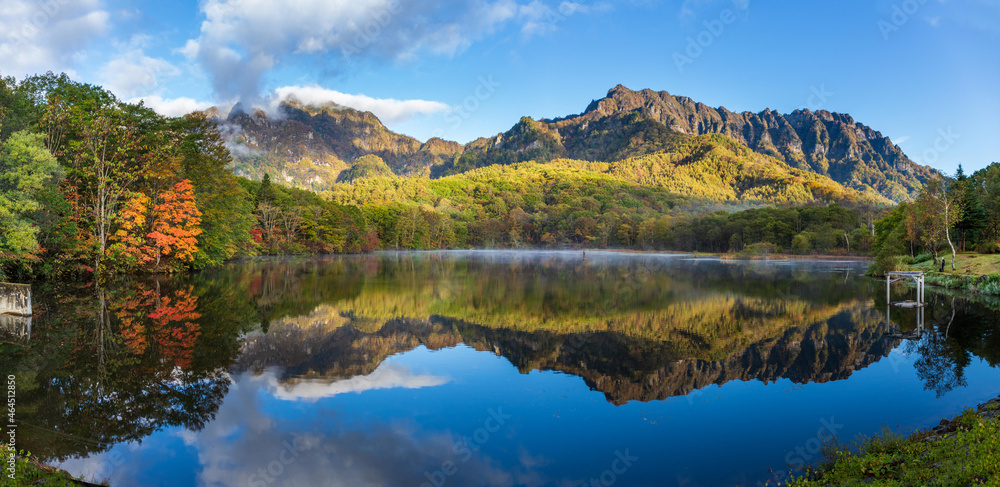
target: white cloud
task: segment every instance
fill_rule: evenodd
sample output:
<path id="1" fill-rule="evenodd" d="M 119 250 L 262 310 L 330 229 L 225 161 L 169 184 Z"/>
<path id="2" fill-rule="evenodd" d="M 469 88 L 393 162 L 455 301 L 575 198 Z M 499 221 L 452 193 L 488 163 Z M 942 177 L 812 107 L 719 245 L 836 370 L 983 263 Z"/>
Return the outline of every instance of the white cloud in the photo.
<path id="1" fill-rule="evenodd" d="M 82 53 L 94 38 L 106 34 L 110 27 L 110 14 L 101 8 L 101 2 L 94 0 L 35 2 L 28 0 L 4 0 L 0 6 L 0 73 L 18 76 L 39 73 L 50 70 L 72 73 L 75 62 L 85 57 Z"/>
<path id="2" fill-rule="evenodd" d="M 205 18 L 198 38 L 189 40 L 178 52 L 197 61 L 211 74 L 215 95 L 221 99 L 240 99 L 253 102 L 261 94 L 262 78 L 272 69 L 285 62 L 322 63 L 325 70 L 344 70 L 350 63 L 375 60 L 399 61 L 414 59 L 424 53 L 452 57 L 511 22 L 517 22 L 528 36 L 551 31 L 559 18 L 589 10 L 582 3 L 562 2 L 563 14 L 538 0 L 524 4 L 514 0 L 447 0 L 439 2 L 403 2 L 399 0 L 295 0 L 294 5 L 274 0 L 206 0 L 200 3 Z"/>
<path id="3" fill-rule="evenodd" d="M 200 102 L 190 98 L 184 97 L 170 99 L 166 99 L 159 95 L 151 95 L 147 96 L 132 98 L 125 101 L 132 103 L 139 103 L 140 101 L 161 115 L 169 117 L 179 117 L 195 111 L 201 111 L 212 107 L 214 104 L 207 102 Z"/>
<path id="4" fill-rule="evenodd" d="M 449 382 L 447 378 L 429 375 L 414 375 L 410 369 L 386 360 L 370 374 L 337 381 L 303 379 L 299 381 L 287 383 L 281 383 L 275 370 L 269 370 L 253 380 L 260 382 L 262 387 L 270 391 L 273 396 L 282 400 L 291 401 L 305 400 L 310 401 L 347 393 L 357 393 L 374 390 L 399 388 L 416 389 L 439 386 Z"/>
<path id="5" fill-rule="evenodd" d="M 895 145 L 899 145 L 904 143 L 908 141 L 910 138 L 909 136 L 903 136 L 896 139 L 893 141 Z"/>
<path id="6" fill-rule="evenodd" d="M 559 11 L 565 15 L 572 15 L 578 13 L 582 13 L 584 14 L 589 13 L 590 7 L 586 5 L 581 4 L 572 2 L 562 2 L 559 7 Z"/>
<path id="7" fill-rule="evenodd" d="M 416 115 L 428 115 L 447 111 L 452 108 L 448 105 L 440 102 L 421 100 L 410 100 L 380 99 L 362 95 L 349 94 L 316 86 L 289 86 L 276 89 L 269 107 L 273 113 L 282 101 L 293 99 L 307 105 L 319 106 L 330 103 L 352 108 L 363 111 L 369 111 L 376 115 L 383 123 L 391 123 L 409 120 Z"/>
<path id="8" fill-rule="evenodd" d="M 160 86 L 162 80 L 181 75 L 181 70 L 166 60 L 147 56 L 135 40 L 133 43 L 104 65 L 100 70 L 98 76 L 105 87 L 120 97 L 125 98 L 141 97 L 155 93 Z"/>

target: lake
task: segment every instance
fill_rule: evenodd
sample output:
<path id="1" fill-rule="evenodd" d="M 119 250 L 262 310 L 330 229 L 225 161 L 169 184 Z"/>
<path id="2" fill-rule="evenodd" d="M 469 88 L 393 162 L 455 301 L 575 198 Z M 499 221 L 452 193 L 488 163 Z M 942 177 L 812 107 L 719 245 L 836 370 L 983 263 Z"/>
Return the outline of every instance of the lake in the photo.
<path id="1" fill-rule="evenodd" d="M 120 486 L 682 486 L 761 485 L 786 478 L 790 468 L 818 461 L 820 445 L 835 435 L 842 443 L 889 428 L 902 433 L 929 426 L 1000 394 L 1000 306 L 928 289 L 924 312 L 887 307 L 884 282 L 862 276 L 867 263 L 852 261 L 735 262 L 681 255 L 591 252 L 454 251 L 249 261 L 184 277 L 127 279 L 105 287 L 35 285 L 35 315 L 28 330 L 7 323 L 0 335 L 3 371 L 17 376 L 18 446 L 76 475 Z M 914 289 L 897 285 L 892 300 L 914 298 Z"/>

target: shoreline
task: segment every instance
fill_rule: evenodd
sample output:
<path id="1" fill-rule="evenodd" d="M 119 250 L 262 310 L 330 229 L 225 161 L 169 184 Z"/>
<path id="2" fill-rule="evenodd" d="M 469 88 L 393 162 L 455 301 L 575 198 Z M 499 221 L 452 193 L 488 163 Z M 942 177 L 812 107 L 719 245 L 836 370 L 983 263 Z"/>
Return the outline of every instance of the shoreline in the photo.
<path id="1" fill-rule="evenodd" d="M 37 458 L 23 453 L 13 453 L 15 469 L 13 485 L 68 486 L 100 487 L 110 485 L 106 482 L 95 483 L 77 478 L 61 468 L 39 462 Z M 2 453 L 5 460 L 11 455 L 8 445 L 3 445 Z M 4 475 L 5 480 L 9 479 L 5 468 Z"/>
<path id="2" fill-rule="evenodd" d="M 952 271 L 949 263 L 945 268 L 945 272 L 939 272 L 939 263 L 927 261 L 916 263 L 903 264 L 904 270 L 924 272 L 926 284 L 946 289 L 957 290 L 971 298 L 986 296 L 1000 296 L 1000 255 L 964 252 L 956 254 L 956 270 Z"/>
<path id="3" fill-rule="evenodd" d="M 963 411 L 952 419 L 943 418 L 937 426 L 919 430 L 904 436 L 885 429 L 883 434 L 857 440 L 858 451 L 849 450 L 842 444 L 836 442 L 824 449 L 825 459 L 818 465 L 807 468 L 806 472 L 781 485 L 800 487 L 835 485 L 995 485 L 1000 475 L 1000 396 Z"/>

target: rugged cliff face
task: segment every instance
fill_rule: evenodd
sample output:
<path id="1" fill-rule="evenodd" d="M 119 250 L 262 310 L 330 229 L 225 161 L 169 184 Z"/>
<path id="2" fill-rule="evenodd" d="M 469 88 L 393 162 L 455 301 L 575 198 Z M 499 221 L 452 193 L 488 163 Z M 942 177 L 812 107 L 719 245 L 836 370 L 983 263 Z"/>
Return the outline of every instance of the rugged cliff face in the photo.
<path id="1" fill-rule="evenodd" d="M 413 138 L 390 131 L 373 114 L 331 104 L 320 107 L 308 107 L 293 101 L 287 101 L 279 105 L 275 114 L 269 115 L 261 110 L 246 111 L 240 104 L 234 107 L 223 121 L 217 111 L 211 111 L 227 136 L 238 175 L 260 180 L 265 172 L 284 183 L 316 190 L 324 190 L 337 181 L 363 156 L 377 156 L 397 175 L 429 175 L 432 168 L 462 149 L 459 144 L 436 139 L 423 143 Z"/>
<path id="2" fill-rule="evenodd" d="M 914 163 L 886 137 L 846 115 L 824 111 L 797 110 L 785 115 L 772 111 L 734 113 L 722 107 L 713 108 L 687 98 L 650 90 L 633 91 L 620 85 L 609 91 L 606 97 L 592 102 L 584 113 L 554 120 L 523 118 L 507 132 L 463 145 L 435 138 L 424 143 L 389 130 L 373 114 L 330 104 L 322 107 L 308 107 L 293 101 L 283 102 L 271 116 L 258 109 L 249 114 L 238 104 L 223 121 L 216 110 L 209 110 L 222 125 L 230 143 L 238 174 L 260 179 L 266 172 L 288 184 L 325 191 L 334 183 L 353 180 L 347 173 L 361 157 L 372 156 L 380 158 L 394 174 L 439 177 L 493 164 L 505 164 L 533 160 L 541 163 L 560 158 L 609 162 L 680 150 L 696 135 L 718 134 L 794 168 L 823 175 L 846 187 L 864 193 L 876 193 L 898 202 L 913 197 L 935 170 Z"/>
<path id="3" fill-rule="evenodd" d="M 880 133 L 856 121 L 849 115 L 824 111 L 797 110 L 786 116 L 768 109 L 758 113 L 747 112 L 735 113 L 722 107 L 712 108 L 688 98 L 650 90 L 633 91 L 620 85 L 610 90 L 605 98 L 593 102 L 583 114 L 548 123 L 561 130 L 588 125 L 592 122 L 618 118 L 623 114 L 638 114 L 643 119 L 658 122 L 678 134 L 695 135 L 715 133 L 723 134 L 761 153 L 777 157 L 792 166 L 826 175 L 850 188 L 859 189 L 871 188 L 892 199 L 898 200 L 919 190 L 923 181 L 933 173 L 931 169 L 914 163 L 894 144 Z"/>

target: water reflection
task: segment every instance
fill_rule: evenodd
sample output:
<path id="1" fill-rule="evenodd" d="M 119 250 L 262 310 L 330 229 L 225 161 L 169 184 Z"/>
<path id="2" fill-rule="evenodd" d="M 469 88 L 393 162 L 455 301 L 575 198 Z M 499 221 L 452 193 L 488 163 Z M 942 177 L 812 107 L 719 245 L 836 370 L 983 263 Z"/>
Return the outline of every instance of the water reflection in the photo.
<path id="1" fill-rule="evenodd" d="M 0 314 L 0 341 L 14 343 L 23 345 L 27 345 L 30 340 L 31 334 L 31 325 L 32 317 L 4 314 Z"/>
<path id="2" fill-rule="evenodd" d="M 157 281 L 150 283 L 128 281 L 109 288 L 63 288 L 42 293 L 35 314 L 36 335 L 26 344 L 3 345 L 4 370 L 17 374 L 18 412 L 30 434 L 19 435 L 19 446 L 49 460 L 102 451 L 115 444 L 139 440 L 163 428 L 181 425 L 196 432 L 212 420 L 231 383 L 227 372 L 238 354 L 241 334 L 252 327 L 251 321 L 238 322 L 228 313 L 208 314 L 199 311 L 199 296 L 218 296 L 218 290 L 203 288 L 197 291 L 195 285 Z M 228 308 L 223 302 L 202 308 L 219 311 Z M 203 318 L 213 325 L 202 329 Z"/>
<path id="3" fill-rule="evenodd" d="M 291 444 L 297 468 L 287 468 L 281 482 L 291 485 L 320 485 L 323 478 L 378 485 L 419 485 L 448 461 L 466 464 L 448 481 L 458 485 L 547 485 L 555 479 L 587 482 L 566 465 L 591 462 L 584 451 L 564 460 L 536 444 L 505 447 L 503 454 L 480 452 L 467 458 L 455 447 L 488 416 L 485 407 L 464 414 L 466 422 L 458 426 L 460 406 L 431 401 L 427 411 L 378 421 L 343 416 L 336 404 L 358 400 L 360 410 L 384 408 L 386 418 L 419 407 L 413 398 L 447 397 L 466 402 L 472 379 L 507 395 L 496 403 L 517 403 L 516 393 L 464 367 L 482 362 L 478 357 L 428 370 L 392 359 L 412 351 L 468 350 L 493 354 L 525 375 L 550 370 L 578 378 L 620 409 L 634 402 L 654 404 L 715 385 L 785 381 L 802 385 L 842 381 L 888 357 L 894 370 L 902 353 L 923 387 L 940 397 L 970 384 L 966 370 L 980 359 L 995 367 L 1000 359 L 997 307 L 929 292 L 923 334 L 911 341 L 885 335 L 888 320 L 882 284 L 861 277 L 858 264 L 739 263 L 608 253 L 541 253 L 431 253 L 257 261 L 175 279 L 126 280 L 97 290 L 89 286 L 40 290 L 32 338 L 0 342 L 4 370 L 17 373 L 19 413 L 27 424 L 18 445 L 47 460 L 68 460 L 67 465 L 85 471 L 115 445 L 131 444 L 165 431 L 197 455 L 180 466 L 192 485 L 246 485 Z M 916 326 L 917 310 L 891 309 L 892 321 L 902 334 Z M 385 393 L 394 400 L 377 407 L 363 398 Z M 756 479 L 734 464 L 733 478 Z M 141 478 L 120 465 L 115 477 Z M 604 418 L 612 427 L 624 418 Z M 542 430 L 558 427 L 541 421 Z"/>

